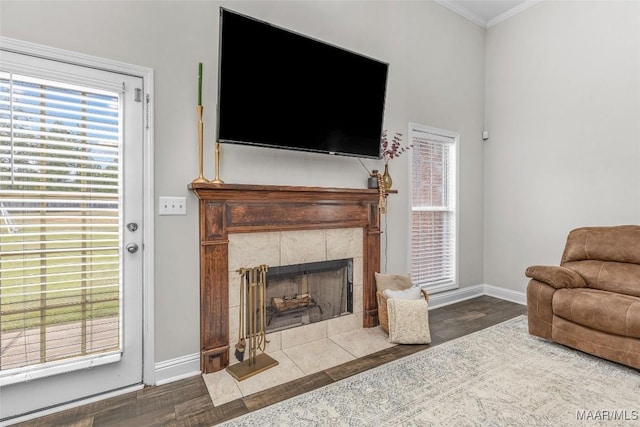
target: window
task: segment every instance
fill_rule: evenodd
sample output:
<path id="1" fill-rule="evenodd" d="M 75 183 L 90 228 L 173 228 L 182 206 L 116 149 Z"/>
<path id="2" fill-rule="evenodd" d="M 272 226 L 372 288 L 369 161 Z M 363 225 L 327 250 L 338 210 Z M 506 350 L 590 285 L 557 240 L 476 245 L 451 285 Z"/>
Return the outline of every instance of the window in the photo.
<path id="1" fill-rule="evenodd" d="M 432 291 L 441 291 L 456 288 L 456 200 L 457 196 L 456 185 L 456 168 L 457 134 L 412 123 L 409 128 L 410 142 L 413 146 L 411 152 L 411 182 L 412 186 L 411 209 L 412 222 L 411 239 L 411 269 L 413 282 Z"/>
<path id="2" fill-rule="evenodd" d="M 72 358 L 111 354 L 118 358 L 121 350 L 120 228 L 121 158 L 121 119 L 120 93 L 0 71 L 0 332 L 1 338 L 0 373 L 5 375 L 22 371 L 33 365 L 45 365 Z"/>

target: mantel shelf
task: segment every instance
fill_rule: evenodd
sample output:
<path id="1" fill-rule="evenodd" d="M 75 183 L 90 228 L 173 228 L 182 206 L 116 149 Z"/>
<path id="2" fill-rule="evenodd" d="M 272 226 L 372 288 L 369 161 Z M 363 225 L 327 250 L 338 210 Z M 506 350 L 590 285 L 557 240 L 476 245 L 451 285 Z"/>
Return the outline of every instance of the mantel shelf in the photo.
<path id="1" fill-rule="evenodd" d="M 188 189 L 194 191 L 196 195 L 214 193 L 224 193 L 245 192 L 246 194 L 267 193 L 295 193 L 299 194 L 306 193 L 329 193 L 335 195 L 366 195 L 375 197 L 379 194 L 377 189 L 325 187 L 297 186 L 261 185 L 244 184 L 210 183 L 189 183 Z M 398 190 L 388 190 L 387 194 L 396 194 Z"/>

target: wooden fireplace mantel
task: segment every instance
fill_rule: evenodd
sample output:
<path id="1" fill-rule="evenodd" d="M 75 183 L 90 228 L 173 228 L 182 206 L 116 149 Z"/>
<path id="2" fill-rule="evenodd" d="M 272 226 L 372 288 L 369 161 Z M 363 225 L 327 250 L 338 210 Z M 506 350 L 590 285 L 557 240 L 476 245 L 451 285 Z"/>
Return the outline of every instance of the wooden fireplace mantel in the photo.
<path id="1" fill-rule="evenodd" d="M 372 327 L 378 325 L 375 291 L 375 273 L 380 269 L 380 228 L 379 197 L 378 190 L 337 188 L 200 183 L 193 183 L 188 186 L 199 198 L 200 239 L 200 320 L 201 372 L 206 373 L 220 370 L 229 365 L 228 233 L 235 233 L 342 228 L 363 228 L 363 327 Z"/>

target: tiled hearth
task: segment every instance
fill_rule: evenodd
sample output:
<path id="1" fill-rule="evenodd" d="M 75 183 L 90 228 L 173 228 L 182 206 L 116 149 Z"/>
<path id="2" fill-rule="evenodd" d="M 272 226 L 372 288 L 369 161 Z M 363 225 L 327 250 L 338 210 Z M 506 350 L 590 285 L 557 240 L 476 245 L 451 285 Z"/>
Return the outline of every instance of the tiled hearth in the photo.
<path id="1" fill-rule="evenodd" d="M 378 326 L 373 328 L 360 328 L 315 340 L 299 345 L 269 352 L 269 355 L 278 361 L 278 365 L 254 376 L 241 381 L 236 380 L 224 370 L 203 375 L 204 380 L 214 405 L 217 406 L 252 394 L 356 359 L 393 346 L 389 343 L 387 334 Z M 232 363 L 237 363 L 236 358 L 232 357 Z"/>
<path id="2" fill-rule="evenodd" d="M 229 359 L 231 364 L 236 362 L 234 355 L 238 334 L 239 310 L 239 288 L 240 278 L 236 270 L 244 267 L 249 268 L 264 264 L 272 267 L 312 262 L 351 258 L 353 262 L 353 313 L 324 321 L 267 334 L 268 342 L 266 352 L 270 354 L 351 331 L 362 329 L 363 307 L 363 233 L 361 228 L 289 231 L 229 234 L 229 334 L 230 340 Z"/>

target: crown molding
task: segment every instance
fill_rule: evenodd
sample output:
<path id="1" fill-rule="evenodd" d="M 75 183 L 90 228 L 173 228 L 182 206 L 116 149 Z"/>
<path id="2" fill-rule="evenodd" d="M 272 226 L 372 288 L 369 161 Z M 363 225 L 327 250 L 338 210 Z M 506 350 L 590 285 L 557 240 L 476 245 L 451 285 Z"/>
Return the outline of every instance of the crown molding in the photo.
<path id="1" fill-rule="evenodd" d="M 496 25 L 542 1 L 543 0 L 528 0 L 487 21 L 485 19 L 464 7 L 450 0 L 434 0 L 435 2 L 461 16 L 465 18 L 473 23 L 486 29 Z"/>
<path id="2" fill-rule="evenodd" d="M 487 21 L 478 15 L 463 7 L 455 3 L 450 0 L 434 0 L 435 2 L 459 15 L 467 19 L 473 23 L 484 28 L 487 26 Z"/>
<path id="3" fill-rule="evenodd" d="M 543 0 L 527 0 L 527 1 L 518 5 L 495 17 L 489 20 L 486 24 L 486 28 L 492 27 L 512 17 L 529 8 L 542 1 Z"/>

